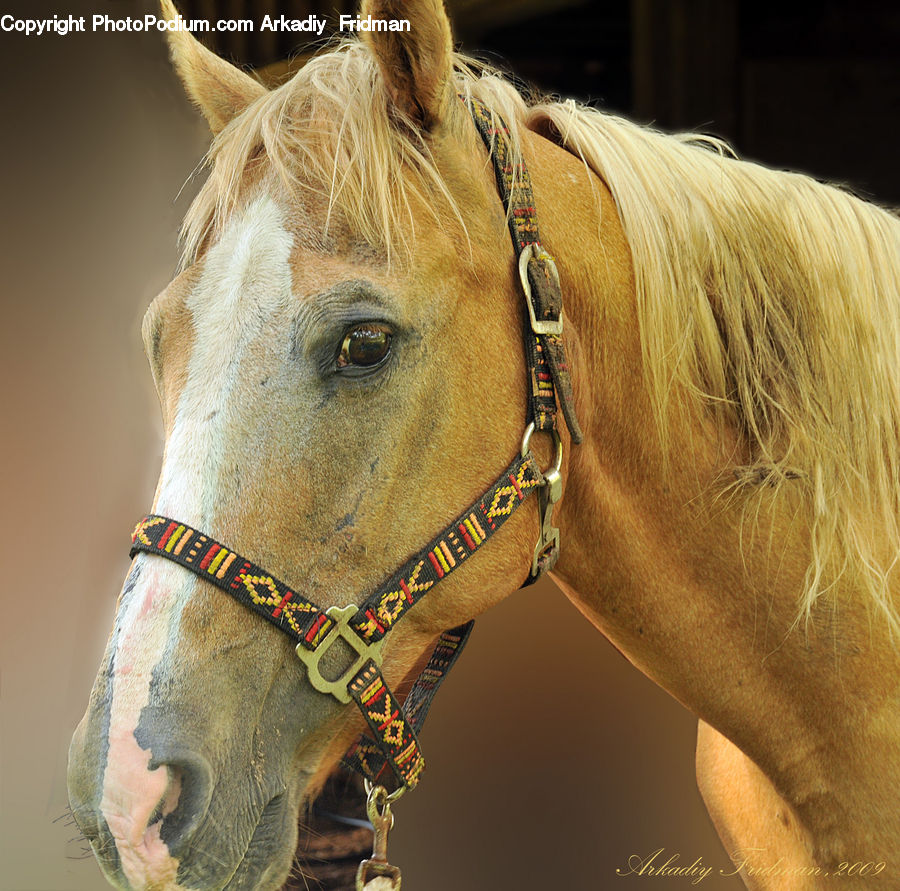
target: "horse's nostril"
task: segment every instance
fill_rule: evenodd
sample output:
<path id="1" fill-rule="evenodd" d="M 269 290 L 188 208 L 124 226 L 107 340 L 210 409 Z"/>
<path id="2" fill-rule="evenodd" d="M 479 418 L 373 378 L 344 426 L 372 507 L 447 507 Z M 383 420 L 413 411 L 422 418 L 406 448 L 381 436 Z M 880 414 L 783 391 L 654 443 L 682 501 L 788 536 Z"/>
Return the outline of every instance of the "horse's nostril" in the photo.
<path id="1" fill-rule="evenodd" d="M 195 754 L 177 756 L 160 764 L 151 764 L 151 766 L 162 766 L 167 768 L 169 779 L 165 793 L 158 802 L 148 823 L 148 832 L 158 832 L 158 836 L 166 845 L 172 857 L 177 857 L 191 838 L 207 812 L 211 798 L 213 785 L 211 768 L 205 759 Z"/>
<path id="2" fill-rule="evenodd" d="M 165 765 L 168 775 L 168 781 L 165 793 L 158 802 L 148 821 L 148 827 L 151 827 L 170 815 L 176 810 L 183 787 L 183 769 L 177 765 Z"/>

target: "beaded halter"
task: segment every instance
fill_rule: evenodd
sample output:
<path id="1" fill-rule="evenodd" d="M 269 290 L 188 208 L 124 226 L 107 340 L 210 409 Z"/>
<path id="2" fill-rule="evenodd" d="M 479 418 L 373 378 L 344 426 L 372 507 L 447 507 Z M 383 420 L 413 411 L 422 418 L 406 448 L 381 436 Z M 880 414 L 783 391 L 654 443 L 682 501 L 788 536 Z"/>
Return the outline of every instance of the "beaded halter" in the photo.
<path id="1" fill-rule="evenodd" d="M 561 474 L 562 448 L 557 426 L 557 398 L 573 442 L 581 442 L 562 336 L 562 300 L 556 263 L 541 245 L 529 175 L 523 161 L 513 162 L 508 126 L 476 99 L 466 100 L 477 128 L 492 158 L 499 193 L 506 209 L 527 310 L 524 338 L 529 385 L 526 427 L 521 450 L 488 490 L 358 605 L 320 607 L 259 566 L 199 530 L 169 518 L 152 514 L 141 521 L 133 532 L 131 554 L 148 553 L 174 561 L 229 594 L 283 631 L 294 643 L 312 687 L 343 702 L 355 701 L 370 728 L 345 755 L 344 762 L 375 784 L 388 767 L 395 778 L 396 793 L 415 786 L 425 765 L 417 736 L 437 688 L 459 656 L 474 622 L 443 632 L 425 668 L 402 705 L 390 691 L 381 673 L 381 650 L 386 634 L 429 590 L 480 549 L 531 493 L 537 492 L 542 527 L 526 585 L 554 567 L 559 554 L 559 531 L 552 525 L 552 511 L 562 492 Z M 323 656 L 341 639 L 357 654 L 336 680 L 325 679 L 319 668 Z M 551 433 L 556 447 L 556 464 L 542 473 L 529 446 L 534 431 Z"/>

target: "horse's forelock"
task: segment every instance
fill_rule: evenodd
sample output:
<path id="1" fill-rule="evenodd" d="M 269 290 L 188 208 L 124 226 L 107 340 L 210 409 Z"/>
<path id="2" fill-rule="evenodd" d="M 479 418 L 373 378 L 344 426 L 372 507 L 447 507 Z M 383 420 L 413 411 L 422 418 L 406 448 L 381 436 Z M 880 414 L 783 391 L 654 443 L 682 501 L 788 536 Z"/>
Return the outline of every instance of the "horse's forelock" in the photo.
<path id="1" fill-rule="evenodd" d="M 348 225 L 359 239 L 388 257 L 408 258 L 416 225 L 415 214 L 423 209 L 435 219 L 455 220 L 465 233 L 462 215 L 432 153 L 433 142 L 410 121 L 402 120 L 390 100 L 370 51 L 359 40 L 351 39 L 310 60 L 286 83 L 256 100 L 216 137 L 206 161 L 211 173 L 183 221 L 183 261 L 187 266 L 219 235 L 226 220 L 252 190 L 247 184 L 271 174 L 276 188 L 302 204 L 321 208 L 325 218 L 317 221 L 326 231 L 339 223 Z M 459 54 L 455 57 L 456 89 L 461 96 L 474 95 L 504 117 L 512 131 L 514 161 L 518 151 L 517 122 L 524 116 L 525 102 L 516 90 L 493 70 Z"/>

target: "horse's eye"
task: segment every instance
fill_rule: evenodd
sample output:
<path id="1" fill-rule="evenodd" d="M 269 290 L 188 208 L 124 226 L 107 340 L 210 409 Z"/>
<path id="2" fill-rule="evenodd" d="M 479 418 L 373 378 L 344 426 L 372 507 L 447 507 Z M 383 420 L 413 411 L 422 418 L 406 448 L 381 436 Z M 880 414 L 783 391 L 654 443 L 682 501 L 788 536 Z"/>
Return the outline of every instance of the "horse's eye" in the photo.
<path id="1" fill-rule="evenodd" d="M 338 368 L 357 367 L 370 368 L 378 365 L 386 359 L 390 351 L 392 336 L 392 332 L 387 326 L 376 323 L 368 323 L 358 326 L 349 331 L 344 338 L 337 361 Z"/>

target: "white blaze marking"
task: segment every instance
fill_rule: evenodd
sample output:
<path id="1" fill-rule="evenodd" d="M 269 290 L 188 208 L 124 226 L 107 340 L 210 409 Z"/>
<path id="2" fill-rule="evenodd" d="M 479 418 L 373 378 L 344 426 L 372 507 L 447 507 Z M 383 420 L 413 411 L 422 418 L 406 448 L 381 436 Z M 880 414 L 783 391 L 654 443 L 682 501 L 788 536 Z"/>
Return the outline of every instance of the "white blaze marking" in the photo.
<path id="1" fill-rule="evenodd" d="M 232 220 L 219 242 L 208 253 L 200 280 L 185 303 L 192 316 L 194 339 L 186 380 L 167 445 L 156 511 L 204 529 L 212 514 L 227 435 L 244 355 L 276 310 L 288 304 L 291 297 L 290 257 L 293 238 L 284 230 L 281 213 L 269 196 L 262 196 Z M 150 752 L 140 747 L 134 735 L 143 708 L 148 704 L 152 675 L 175 628 L 179 605 L 185 602 L 197 580 L 183 569 L 167 561 L 145 557 L 141 575 L 120 618 L 115 655 L 107 764 L 104 776 L 101 810 L 116 839 L 124 872 L 135 890 L 156 882 L 174 888 L 177 863 L 159 837 L 159 824 L 148 830 L 148 820 L 169 789 L 168 769 L 149 770 Z"/>
<path id="2" fill-rule="evenodd" d="M 212 512 L 218 489 L 217 483 L 230 421 L 229 405 L 242 372 L 241 359 L 248 345 L 256 338 L 274 311 L 286 305 L 291 299 L 290 256 L 293 238 L 284 230 L 280 211 L 271 199 L 264 197 L 254 202 L 240 219 L 233 221 L 216 246 L 208 254 L 201 279 L 186 303 L 192 314 L 195 338 L 185 386 L 180 398 L 174 426 L 168 442 L 156 513 L 174 517 L 203 529 Z"/>

